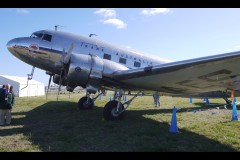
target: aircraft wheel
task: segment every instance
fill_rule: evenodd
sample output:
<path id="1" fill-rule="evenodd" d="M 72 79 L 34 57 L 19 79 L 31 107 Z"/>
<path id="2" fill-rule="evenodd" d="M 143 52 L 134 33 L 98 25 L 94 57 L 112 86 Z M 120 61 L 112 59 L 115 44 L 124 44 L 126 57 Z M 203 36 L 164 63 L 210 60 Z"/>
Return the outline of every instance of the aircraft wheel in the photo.
<path id="1" fill-rule="evenodd" d="M 105 120 L 109 121 L 118 120 L 123 118 L 124 112 L 120 113 L 122 114 L 116 112 L 118 101 L 114 100 L 113 101 L 109 101 L 105 106 L 103 110 L 103 116 Z M 120 110 L 121 112 L 124 108 L 125 107 L 121 104 L 123 103 L 120 103 Z"/>
<path id="2" fill-rule="evenodd" d="M 85 97 L 87 96 L 83 97 L 79 100 L 78 104 L 78 108 L 82 110 L 91 109 L 93 106 L 93 101 L 90 97 L 89 99 L 89 103 L 87 103 L 87 97 Z"/>
<path id="3" fill-rule="evenodd" d="M 232 104 L 232 101 L 231 101 L 227 99 L 224 101 L 226 101 L 226 105 L 229 106 L 233 105 Z"/>
<path id="4" fill-rule="evenodd" d="M 228 106 L 231 106 L 232 104 L 232 102 L 230 101 L 226 101 L 226 105 Z"/>

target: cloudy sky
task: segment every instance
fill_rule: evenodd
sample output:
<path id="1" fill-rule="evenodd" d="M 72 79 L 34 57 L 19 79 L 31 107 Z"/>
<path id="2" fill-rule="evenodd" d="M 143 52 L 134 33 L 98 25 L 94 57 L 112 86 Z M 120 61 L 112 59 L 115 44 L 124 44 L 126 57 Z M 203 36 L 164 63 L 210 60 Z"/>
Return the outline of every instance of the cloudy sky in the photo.
<path id="1" fill-rule="evenodd" d="M 151 54 L 157 56 L 175 61 L 207 56 L 240 50 L 240 9 L 236 8 L 222 8 L 218 9 L 212 8 L 125 8 L 63 8 L 59 9 L 55 8 L 0 8 L 1 29 L 0 32 L 0 57 L 1 61 L 0 66 L 1 69 L 0 74 L 6 75 L 27 76 L 31 71 L 31 66 L 19 60 L 10 54 L 6 48 L 6 44 L 11 38 L 19 37 L 30 36 L 32 32 L 44 29 L 54 29 L 54 25 L 59 25 L 58 30 L 69 32 L 85 36 L 92 34 L 97 34 L 96 38 L 116 44 Z M 48 78 L 44 71 L 35 68 L 33 79 L 40 81 L 47 84 Z"/>

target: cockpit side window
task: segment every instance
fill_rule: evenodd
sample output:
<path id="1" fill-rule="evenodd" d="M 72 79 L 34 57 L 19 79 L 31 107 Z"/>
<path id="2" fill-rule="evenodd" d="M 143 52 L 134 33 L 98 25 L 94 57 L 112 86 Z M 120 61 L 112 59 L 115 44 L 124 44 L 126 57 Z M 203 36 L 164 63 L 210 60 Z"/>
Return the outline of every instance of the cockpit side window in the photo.
<path id="1" fill-rule="evenodd" d="M 45 34 L 44 35 L 42 40 L 48 41 L 51 42 L 52 36 L 53 35 Z"/>
<path id="2" fill-rule="evenodd" d="M 29 37 L 34 38 L 40 38 L 41 39 L 43 35 L 43 33 L 34 33 Z"/>

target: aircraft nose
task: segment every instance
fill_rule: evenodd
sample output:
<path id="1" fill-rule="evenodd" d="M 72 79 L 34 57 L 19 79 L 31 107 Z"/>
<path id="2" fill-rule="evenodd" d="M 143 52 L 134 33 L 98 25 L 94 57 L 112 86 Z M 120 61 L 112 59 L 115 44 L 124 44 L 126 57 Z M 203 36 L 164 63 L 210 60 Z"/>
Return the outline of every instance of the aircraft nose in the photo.
<path id="1" fill-rule="evenodd" d="M 16 46 L 18 42 L 18 39 L 16 38 L 14 39 L 13 39 L 7 42 L 7 47 L 10 52 L 12 51 L 10 50 L 13 50 Z"/>

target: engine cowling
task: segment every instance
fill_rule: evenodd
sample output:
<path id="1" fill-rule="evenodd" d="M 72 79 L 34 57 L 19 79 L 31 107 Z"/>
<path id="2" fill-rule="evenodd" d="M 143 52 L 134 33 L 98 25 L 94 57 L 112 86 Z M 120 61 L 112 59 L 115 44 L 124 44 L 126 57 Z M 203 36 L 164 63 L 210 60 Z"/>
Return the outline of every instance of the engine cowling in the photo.
<path id="1" fill-rule="evenodd" d="M 57 84 L 59 84 L 60 79 L 60 75 L 56 74 L 53 76 L 53 82 Z M 63 77 L 62 84 L 64 86 L 66 86 L 67 85 L 67 81 L 66 77 Z"/>
<path id="2" fill-rule="evenodd" d="M 90 54 L 87 55 L 83 54 L 72 54 L 71 57 L 71 61 L 69 66 L 68 75 L 67 73 L 68 86 L 74 88 L 78 86 L 80 86 L 87 89 L 88 92 L 93 93 L 95 94 L 100 87 L 101 87 L 101 80 L 104 75 L 109 75 L 116 71 L 121 70 L 125 70 L 129 68 L 114 62 L 100 58 L 98 56 Z"/>
<path id="3" fill-rule="evenodd" d="M 67 78 L 69 82 L 70 83 L 68 83 L 70 87 L 82 86 L 82 87 L 87 89 L 89 93 L 96 93 L 100 85 L 101 84 L 99 84 L 102 77 L 103 67 L 103 60 L 100 58 L 94 55 L 76 54 L 72 54 L 71 58 L 71 62 L 70 64 L 68 73 Z"/>

